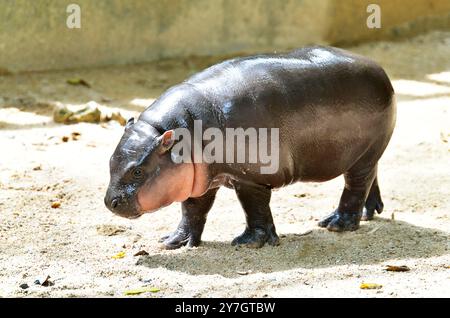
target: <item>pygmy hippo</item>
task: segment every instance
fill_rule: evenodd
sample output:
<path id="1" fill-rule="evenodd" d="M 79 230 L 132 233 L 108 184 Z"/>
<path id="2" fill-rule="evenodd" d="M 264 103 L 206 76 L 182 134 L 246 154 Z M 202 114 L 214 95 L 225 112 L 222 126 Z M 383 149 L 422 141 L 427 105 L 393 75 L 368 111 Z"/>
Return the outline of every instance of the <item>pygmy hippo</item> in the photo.
<path id="1" fill-rule="evenodd" d="M 309 182 L 323 182 L 344 174 L 345 184 L 337 209 L 318 223 L 331 231 L 352 231 L 358 229 L 360 220 L 372 220 L 375 211 L 381 213 L 383 209 L 377 178 L 377 164 L 393 133 L 396 117 L 396 106 L 393 88 L 384 70 L 371 60 L 338 48 L 315 46 L 298 49 L 288 53 L 261 55 L 228 60 L 210 67 L 168 90 L 143 112 L 136 121 L 129 119 L 123 135 L 110 160 L 110 181 L 105 200 L 106 206 L 117 215 L 129 218 L 136 218 L 147 212 L 153 212 L 174 202 L 181 202 L 182 212 L 181 222 L 173 233 L 162 238 L 163 245 L 169 249 L 199 245 L 208 213 L 212 206 L 219 187 L 224 186 L 234 189 L 245 213 L 247 225 L 243 233 L 234 239 L 232 243 L 252 247 L 262 247 L 266 242 L 271 245 L 279 244 L 269 204 L 272 190 L 300 181 Z M 244 155 L 238 153 L 241 146 L 218 140 L 220 131 L 226 137 L 230 129 L 244 133 Z M 268 167 L 267 154 L 250 149 L 261 144 L 271 148 L 272 168 Z M 190 141 L 194 147 L 173 151 L 183 141 Z M 216 147 L 206 159 L 205 152 L 214 141 Z M 227 160 L 214 155 L 227 151 Z M 251 142 L 251 132 L 262 133 Z M 202 136 L 200 142 L 191 135 Z"/>

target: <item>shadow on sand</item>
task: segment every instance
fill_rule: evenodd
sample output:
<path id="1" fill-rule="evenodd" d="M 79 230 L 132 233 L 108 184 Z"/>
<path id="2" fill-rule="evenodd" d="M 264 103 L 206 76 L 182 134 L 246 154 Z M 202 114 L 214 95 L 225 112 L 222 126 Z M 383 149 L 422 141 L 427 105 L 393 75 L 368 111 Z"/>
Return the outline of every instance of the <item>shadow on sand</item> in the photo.
<path id="1" fill-rule="evenodd" d="M 163 251 L 157 254 L 140 257 L 137 264 L 151 268 L 163 267 L 167 269 L 197 275 L 218 274 L 227 277 L 239 277 L 238 271 L 266 272 L 274 272 L 302 268 L 310 269 L 315 268 L 354 264 L 374 264 L 390 260 L 409 258 L 423 258 L 442 255 L 450 252 L 450 234 L 434 229 L 420 227 L 401 221 L 393 221 L 378 218 L 374 221 L 363 224 L 359 230 L 351 233 L 332 233 L 323 229 L 315 228 L 310 235 L 302 236 L 287 234 L 281 238 L 281 245 L 277 247 L 266 246 L 261 249 L 255 250 L 242 247 L 232 247 L 229 242 L 203 242 L 199 248 L 192 249 L 186 248 L 176 251 Z"/>

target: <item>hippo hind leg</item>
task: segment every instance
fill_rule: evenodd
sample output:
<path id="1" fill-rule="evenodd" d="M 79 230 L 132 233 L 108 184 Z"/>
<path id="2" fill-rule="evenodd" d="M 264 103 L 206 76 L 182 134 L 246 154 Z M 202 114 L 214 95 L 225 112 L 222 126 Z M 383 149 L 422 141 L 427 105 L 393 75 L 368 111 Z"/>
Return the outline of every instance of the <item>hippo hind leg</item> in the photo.
<path id="1" fill-rule="evenodd" d="M 190 198 L 183 202 L 182 203 L 182 218 L 176 230 L 172 233 L 161 238 L 160 241 L 166 249 L 176 249 L 187 244 L 190 247 L 194 247 L 199 245 L 201 241 L 201 237 L 206 221 L 207 215 L 213 204 L 218 188 L 216 188 L 208 191 L 202 196 L 198 198 Z"/>
<path id="2" fill-rule="evenodd" d="M 261 248 L 266 242 L 269 244 L 274 246 L 279 244 L 279 238 L 276 231 L 269 204 L 271 196 L 271 189 L 265 186 L 244 184 L 235 182 L 234 186 L 236 193 L 245 213 L 247 226 L 244 232 L 232 241 L 232 245 L 244 245 L 251 248 Z"/>
<path id="3" fill-rule="evenodd" d="M 342 194 L 338 208 L 328 216 L 319 222 L 319 227 L 325 227 L 329 230 L 338 232 L 347 231 L 353 231 L 359 228 L 359 224 L 362 216 L 364 207 L 370 191 L 375 180 L 377 171 L 377 165 L 368 165 L 363 162 L 363 164 L 357 164 L 344 174 L 345 182 L 345 187 Z M 374 198 L 376 198 L 376 192 L 374 191 L 369 206 L 372 210 Z"/>
<path id="4" fill-rule="evenodd" d="M 377 176 L 373 182 L 366 201 L 361 220 L 365 221 L 373 220 L 374 216 L 376 210 L 379 214 L 383 212 L 384 205 L 382 201 L 380 191 L 377 180 Z"/>

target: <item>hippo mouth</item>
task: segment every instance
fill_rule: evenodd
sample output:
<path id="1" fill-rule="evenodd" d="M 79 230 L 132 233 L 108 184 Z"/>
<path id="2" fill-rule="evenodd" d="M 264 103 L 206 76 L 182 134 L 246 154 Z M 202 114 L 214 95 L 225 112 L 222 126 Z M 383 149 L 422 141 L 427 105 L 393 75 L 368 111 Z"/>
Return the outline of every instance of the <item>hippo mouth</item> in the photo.
<path id="1" fill-rule="evenodd" d="M 134 218 L 137 218 L 143 215 L 143 214 L 152 213 L 153 213 L 161 209 L 170 205 L 171 203 L 164 204 L 158 207 L 154 208 L 148 208 L 146 209 L 142 208 L 139 202 L 139 200 L 137 200 L 136 204 L 138 207 L 137 211 L 138 215 Z"/>
<path id="2" fill-rule="evenodd" d="M 126 213 L 116 211 L 112 210 L 112 212 L 116 215 L 129 219 L 136 219 L 142 216 L 145 212 L 144 212 L 139 209 L 136 209 L 132 211 L 129 211 Z"/>
<path id="3" fill-rule="evenodd" d="M 126 218 L 131 219 L 136 219 L 142 216 L 142 213 L 138 213 L 138 214 L 126 216 Z"/>

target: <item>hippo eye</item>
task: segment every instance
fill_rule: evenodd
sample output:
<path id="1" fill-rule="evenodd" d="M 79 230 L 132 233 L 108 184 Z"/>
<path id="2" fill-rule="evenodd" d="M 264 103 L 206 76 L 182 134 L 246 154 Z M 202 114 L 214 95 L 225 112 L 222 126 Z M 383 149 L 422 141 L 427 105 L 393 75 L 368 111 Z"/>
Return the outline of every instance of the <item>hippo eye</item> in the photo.
<path id="1" fill-rule="evenodd" d="M 134 168 L 133 175 L 136 178 L 141 178 L 143 173 L 142 174 L 142 169 L 138 168 L 136 168 L 135 170 Z"/>

